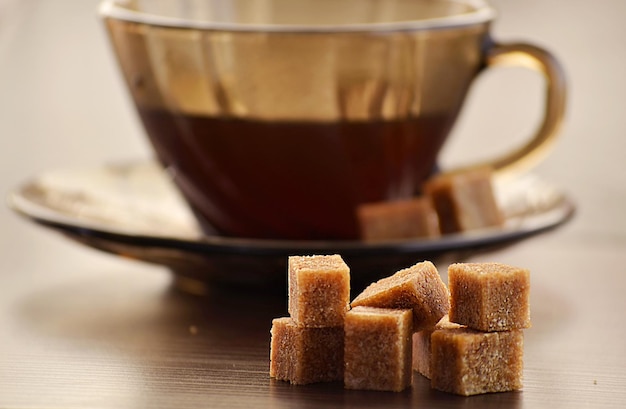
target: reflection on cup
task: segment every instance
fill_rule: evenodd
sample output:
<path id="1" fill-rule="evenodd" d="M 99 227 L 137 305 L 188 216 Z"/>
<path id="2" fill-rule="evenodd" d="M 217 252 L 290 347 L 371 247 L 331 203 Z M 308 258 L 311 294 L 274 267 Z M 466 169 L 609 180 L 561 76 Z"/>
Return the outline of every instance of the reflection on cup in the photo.
<path id="1" fill-rule="evenodd" d="M 360 236 L 356 208 L 365 203 L 408 199 L 421 193 L 422 185 L 435 169 L 437 156 L 459 112 L 471 82 L 484 67 L 521 56 L 534 62 L 546 75 L 549 94 L 543 126 L 526 146 L 491 163 L 503 170 L 541 151 L 556 133 L 564 108 L 564 85 L 558 64 L 546 51 L 527 45 L 500 46 L 491 40 L 488 28 L 496 13 L 481 1 L 326 0 L 136 1 L 106 0 L 100 8 L 128 88 L 160 162 L 172 171 L 176 184 L 208 232 L 240 237 L 295 239 L 355 239 Z"/>

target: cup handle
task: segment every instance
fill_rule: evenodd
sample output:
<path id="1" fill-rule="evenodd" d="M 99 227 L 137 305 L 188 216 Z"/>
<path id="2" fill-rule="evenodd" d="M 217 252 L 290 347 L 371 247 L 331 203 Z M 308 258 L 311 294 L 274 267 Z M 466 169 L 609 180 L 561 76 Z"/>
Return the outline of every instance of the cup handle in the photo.
<path id="1" fill-rule="evenodd" d="M 542 122 L 535 134 L 527 143 L 503 156 L 479 165 L 491 167 L 498 175 L 514 174 L 531 168 L 547 155 L 557 138 L 558 132 L 565 114 L 566 100 L 566 82 L 564 72 L 560 64 L 552 54 L 541 48 L 527 43 L 512 43 L 502 44 L 491 41 L 487 48 L 485 62 L 486 68 L 501 66 L 521 66 L 538 71 L 543 74 L 546 87 L 545 110 Z"/>

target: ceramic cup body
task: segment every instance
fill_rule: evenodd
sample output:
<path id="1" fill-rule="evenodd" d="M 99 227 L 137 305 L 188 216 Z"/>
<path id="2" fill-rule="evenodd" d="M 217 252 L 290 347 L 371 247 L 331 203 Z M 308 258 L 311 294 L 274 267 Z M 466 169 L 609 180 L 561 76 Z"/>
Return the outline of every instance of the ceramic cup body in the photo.
<path id="1" fill-rule="evenodd" d="M 355 239 L 360 235 L 355 211 L 361 204 L 410 198 L 420 193 L 421 185 L 433 173 L 439 153 L 457 117 L 471 83 L 488 62 L 489 51 L 495 48 L 488 31 L 495 12 L 480 1 L 278 0 L 241 0 L 237 1 L 170 1 L 104 2 L 101 9 L 117 60 L 154 150 L 208 233 L 240 237 L 322 240 Z"/>

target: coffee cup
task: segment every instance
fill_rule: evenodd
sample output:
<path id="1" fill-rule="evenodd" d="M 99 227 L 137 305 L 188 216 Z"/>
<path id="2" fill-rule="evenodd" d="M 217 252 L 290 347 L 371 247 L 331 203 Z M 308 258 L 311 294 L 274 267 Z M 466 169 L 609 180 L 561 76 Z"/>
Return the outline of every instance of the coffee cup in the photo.
<path id="1" fill-rule="evenodd" d="M 475 166 L 488 166 L 500 173 L 529 168 L 546 154 L 555 139 L 564 114 L 566 85 L 560 64 L 548 51 L 530 44 L 495 42 L 489 28 L 497 13 L 481 0 L 223 0 L 219 1 L 105 0 L 99 8 L 122 74 L 154 151 L 208 234 L 247 238 L 300 240 L 348 240 L 360 238 L 356 211 L 362 204 L 401 200 L 420 195 L 423 183 L 437 170 L 437 159 L 475 78 L 485 69 L 501 65 L 519 65 L 538 70 L 545 78 L 546 100 L 543 118 L 538 130 L 521 146 L 515 146 L 508 154 Z"/>

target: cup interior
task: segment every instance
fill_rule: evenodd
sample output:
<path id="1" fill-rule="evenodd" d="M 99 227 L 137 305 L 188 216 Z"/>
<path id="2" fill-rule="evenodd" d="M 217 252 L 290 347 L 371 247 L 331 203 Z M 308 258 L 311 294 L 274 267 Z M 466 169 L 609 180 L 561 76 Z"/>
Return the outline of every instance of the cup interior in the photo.
<path id="1" fill-rule="evenodd" d="M 229 30 L 310 31 L 353 31 L 377 29 L 390 30 L 413 30 L 480 23 L 492 19 L 495 11 L 482 0 L 278 0 L 182 0 L 178 1 L 164 0 L 105 0 L 101 6 L 101 14 L 111 17 L 157 25 L 196 28 L 208 28 Z"/>

